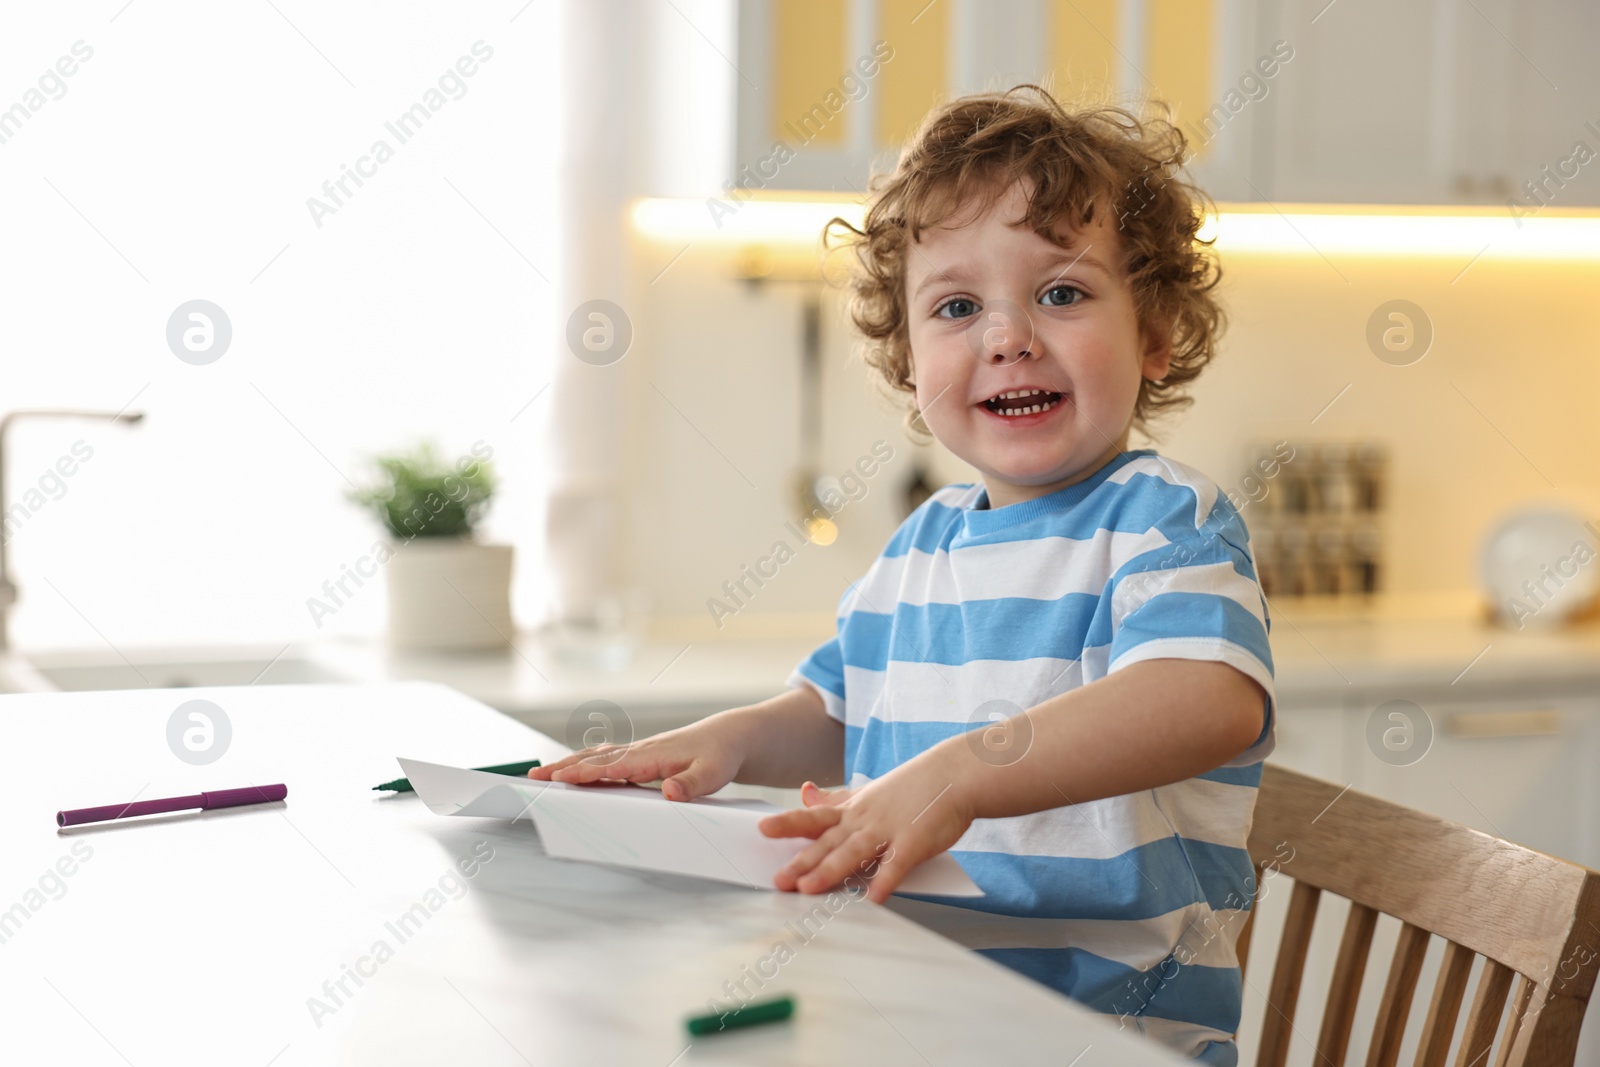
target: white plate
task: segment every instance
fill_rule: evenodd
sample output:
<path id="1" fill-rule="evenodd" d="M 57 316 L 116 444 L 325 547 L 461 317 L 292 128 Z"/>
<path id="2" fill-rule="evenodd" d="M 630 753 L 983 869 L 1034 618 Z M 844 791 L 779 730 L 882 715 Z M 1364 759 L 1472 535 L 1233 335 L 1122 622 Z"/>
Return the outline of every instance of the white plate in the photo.
<path id="1" fill-rule="evenodd" d="M 1596 533 L 1579 513 L 1557 504 L 1523 508 L 1502 519 L 1485 537 L 1479 558 L 1480 583 L 1503 624 L 1515 629 L 1559 625 L 1591 601 L 1600 590 L 1600 563 L 1596 551 Z"/>

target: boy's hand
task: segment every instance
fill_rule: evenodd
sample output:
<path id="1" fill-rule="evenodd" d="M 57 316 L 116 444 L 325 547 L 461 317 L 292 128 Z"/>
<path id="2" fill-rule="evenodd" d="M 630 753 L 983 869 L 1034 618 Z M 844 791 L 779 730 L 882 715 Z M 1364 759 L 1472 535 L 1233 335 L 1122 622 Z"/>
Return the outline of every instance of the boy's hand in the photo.
<path id="1" fill-rule="evenodd" d="M 713 718 L 624 745 L 606 744 L 582 750 L 527 772 L 530 779 L 582 784 L 602 780 L 622 780 L 640 783 L 662 780 L 661 790 L 668 800 L 684 801 L 714 792 L 733 780 L 745 757 L 725 730 L 718 728 Z"/>
<path id="2" fill-rule="evenodd" d="M 815 840 L 774 877 L 776 888 L 817 894 L 831 890 L 853 873 L 859 875 L 877 860 L 867 897 L 882 904 L 914 866 L 954 845 L 974 819 L 952 772 L 948 752 L 935 748 L 860 788 L 825 791 L 808 782 L 801 790 L 805 807 L 766 817 L 757 826 L 768 837 L 807 837 Z"/>

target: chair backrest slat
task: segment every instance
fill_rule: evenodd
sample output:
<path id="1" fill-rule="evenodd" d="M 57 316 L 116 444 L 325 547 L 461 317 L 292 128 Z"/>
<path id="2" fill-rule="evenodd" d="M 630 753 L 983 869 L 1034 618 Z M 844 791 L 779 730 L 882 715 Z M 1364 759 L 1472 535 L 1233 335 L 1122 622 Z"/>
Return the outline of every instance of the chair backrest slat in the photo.
<path id="1" fill-rule="evenodd" d="M 1268 763 L 1264 766 L 1249 845 L 1258 885 L 1264 867 L 1289 875 L 1294 885 L 1273 975 L 1256 1067 L 1281 1067 L 1286 1061 L 1320 895 L 1328 892 L 1352 903 L 1327 997 L 1318 1043 L 1317 1064 L 1343 1065 L 1378 914 L 1394 916 L 1402 923 L 1369 1048 L 1367 1067 L 1395 1066 L 1430 938 L 1439 935 L 1447 942 L 1415 1060 L 1424 1067 L 1445 1065 L 1476 955 L 1485 957 L 1455 1067 L 1524 1067 L 1572 1063 L 1580 1026 L 1600 968 L 1594 933 L 1600 926 L 1600 873 L 1482 832 Z M 1247 953 L 1256 908 L 1251 909 L 1237 941 L 1241 954 Z M 1513 975 L 1519 977 L 1505 1031 L 1497 1040 Z"/>
<path id="2" fill-rule="evenodd" d="M 1447 942 L 1423 1031 L 1415 1063 L 1417 1067 L 1445 1067 L 1475 954 L 1470 949 L 1453 942 Z"/>
<path id="3" fill-rule="evenodd" d="M 1283 1067 L 1289 1053 L 1294 1032 L 1293 1019 L 1321 891 L 1308 883 L 1296 881 L 1292 890 L 1289 908 L 1270 985 L 1268 1000 L 1269 1007 L 1257 1061 L 1258 1067 Z"/>
<path id="4" fill-rule="evenodd" d="M 1498 1054 L 1495 1061 L 1495 1067 L 1505 1067 L 1512 1062 L 1512 1054 L 1516 1040 L 1521 1030 L 1521 1025 L 1533 995 L 1535 983 L 1526 976 L 1519 976 L 1506 1031 Z"/>
<path id="5" fill-rule="evenodd" d="M 1236 942 L 1236 954 L 1239 962 L 1242 979 L 1247 976 L 1246 966 L 1248 962 L 1251 935 L 1255 925 L 1251 920 L 1257 902 L 1252 902 L 1251 913 L 1246 915 Z M 1262 895 L 1262 880 L 1264 869 L 1261 864 L 1255 863 L 1253 870 L 1253 884 L 1256 888 L 1253 895 L 1258 898 Z"/>
<path id="6" fill-rule="evenodd" d="M 1456 1067 L 1485 1067 L 1497 1033 L 1514 972 L 1496 961 L 1486 959 L 1463 1036 Z"/>
<path id="7" fill-rule="evenodd" d="M 1368 1067 L 1394 1067 L 1397 1060 L 1416 985 L 1421 969 L 1430 935 L 1428 931 L 1406 922 L 1397 941 L 1384 992 L 1379 1007 L 1379 1013 L 1367 1061 Z"/>
<path id="8" fill-rule="evenodd" d="M 1584 1020 L 1586 1004 L 1574 998 L 1559 995 L 1552 987 L 1534 983 L 1509 1052 L 1509 1063 L 1515 1066 L 1557 1064 L 1569 1067 L 1574 1061 L 1574 1055 Z"/>
<path id="9" fill-rule="evenodd" d="M 1352 904 L 1346 922 L 1334 968 L 1319 1035 L 1317 1064 L 1340 1065 L 1345 1062 L 1357 1004 L 1378 915 L 1377 911 L 1364 905 Z"/>

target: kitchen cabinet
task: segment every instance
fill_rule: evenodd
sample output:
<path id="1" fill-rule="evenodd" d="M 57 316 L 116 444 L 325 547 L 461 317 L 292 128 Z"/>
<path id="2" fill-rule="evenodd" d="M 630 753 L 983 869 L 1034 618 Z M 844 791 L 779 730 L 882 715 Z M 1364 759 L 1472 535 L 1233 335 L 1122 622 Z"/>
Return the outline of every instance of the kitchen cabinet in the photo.
<path id="1" fill-rule="evenodd" d="M 1275 726 L 1275 748 L 1268 760 L 1298 772 L 1330 781 L 1344 782 L 1344 756 L 1346 708 L 1342 701 L 1305 705 L 1293 702 L 1288 712 L 1283 711 L 1281 699 Z"/>
<path id="2" fill-rule="evenodd" d="M 874 39 L 880 40 L 878 20 L 895 12 L 856 0 L 826 0 L 802 6 L 779 0 L 741 0 L 738 7 L 736 95 L 733 170 L 719 193 L 731 205 L 752 191 L 771 189 L 824 190 L 852 196 L 864 193 L 869 169 L 881 146 L 876 127 L 886 84 L 883 54 L 874 54 Z M 896 33 L 887 61 L 905 70 L 915 46 Z M 928 27 L 937 27 L 939 18 L 929 14 Z"/>
<path id="3" fill-rule="evenodd" d="M 1537 211 L 1540 198 L 1556 208 L 1600 205 L 1600 68 L 1594 61 L 1594 47 L 1600 40 L 1600 6 L 1592 3 L 1554 3 L 1550 0 L 1510 5 L 1503 0 L 1490 7 L 1517 11 L 1518 19 L 1499 23 L 1516 25 L 1521 31 L 1519 44 L 1512 56 L 1501 56 L 1509 71 L 1497 119 L 1503 123 L 1503 141 L 1483 147 L 1483 163 L 1473 160 L 1459 173 L 1466 181 L 1492 179 L 1498 164 L 1500 174 L 1509 174 L 1512 196 Z M 1480 20 L 1476 28 L 1480 38 L 1486 32 L 1498 33 Z"/>
<path id="4" fill-rule="evenodd" d="M 1264 150 L 1254 159 L 1257 199 L 1323 202 L 1423 202 L 1441 199 L 1445 189 L 1435 163 L 1437 110 L 1430 83 L 1443 58 L 1434 42 L 1436 4 L 1396 4 L 1383 0 L 1337 0 L 1333 5 L 1304 3 L 1299 0 L 1268 0 L 1262 11 L 1263 28 L 1292 44 L 1295 58 L 1276 82 L 1274 95 L 1262 102 Z"/>
<path id="5" fill-rule="evenodd" d="M 1193 131 L 1208 111 L 1221 117 L 1197 136 L 1191 131 L 1196 174 L 1229 199 L 1254 198 L 1247 180 L 1263 109 L 1248 98 L 1260 91 L 1253 81 L 1240 94 L 1240 84 L 1265 61 L 1277 74 L 1270 41 L 1258 55 L 1258 0 L 943 0 L 739 0 L 734 168 L 722 195 L 736 198 L 739 189 L 794 189 L 862 193 L 871 167 L 892 168 L 901 145 L 930 108 L 953 96 L 1029 83 L 1045 85 L 1061 99 L 1113 102 L 1138 109 L 1149 97 L 1174 103 L 1180 126 Z"/>
<path id="6" fill-rule="evenodd" d="M 1431 721 L 1432 745 L 1415 763 L 1386 763 L 1367 742 L 1367 715 L 1358 710 L 1346 723 L 1346 751 L 1356 753 L 1347 778 L 1355 788 L 1587 866 L 1600 867 L 1600 718 L 1600 696 L 1593 690 L 1543 690 L 1530 685 L 1524 693 L 1483 696 L 1419 692 L 1408 702 L 1421 709 Z M 1378 709 L 1388 701 L 1363 701 L 1363 708 Z"/>
<path id="7" fill-rule="evenodd" d="M 1600 30 L 1600 7 L 1577 0 L 1437 0 L 1429 4 L 1398 4 L 1377 0 L 1263 0 L 1262 31 L 1291 40 L 1297 53 L 1275 103 L 1262 111 L 1271 128 L 1259 136 L 1269 147 L 1257 154 L 1259 187 L 1269 199 L 1290 201 L 1505 204 L 1514 198 L 1530 209 L 1600 205 L 1600 169 L 1578 161 L 1600 151 L 1600 75 L 1587 53 Z M 1536 198 L 1526 187 L 1528 181 L 1540 187 Z"/>
<path id="8" fill-rule="evenodd" d="M 1489 204 L 1522 214 L 1600 205 L 1600 67 L 1589 54 L 1600 37 L 1600 6 L 1583 0 L 1147 0 L 1009 0 L 1003 3 L 903 0 L 740 0 L 735 186 L 861 192 L 871 164 L 892 165 L 897 147 L 923 111 L 951 95 L 1031 81 L 1048 84 L 1065 97 L 1109 91 L 1121 102 L 1167 99 L 1196 149 L 1190 168 L 1202 187 L 1220 201 Z"/>

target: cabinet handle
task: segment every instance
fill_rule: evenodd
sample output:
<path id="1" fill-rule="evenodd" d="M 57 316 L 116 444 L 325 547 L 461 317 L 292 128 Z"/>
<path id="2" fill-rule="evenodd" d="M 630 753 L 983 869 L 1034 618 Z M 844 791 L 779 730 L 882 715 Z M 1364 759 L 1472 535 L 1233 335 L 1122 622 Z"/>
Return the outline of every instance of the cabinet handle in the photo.
<path id="1" fill-rule="evenodd" d="M 1452 736 L 1467 738 L 1481 738 L 1527 736 L 1560 734 L 1561 728 L 1560 713 L 1557 708 L 1509 711 L 1451 712 L 1443 717 L 1444 732 Z"/>

